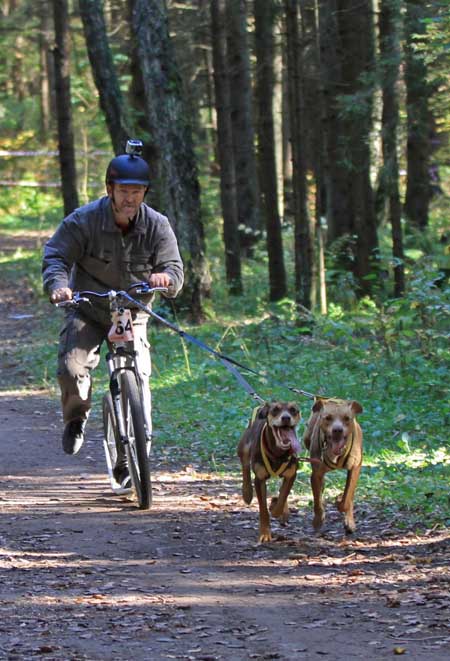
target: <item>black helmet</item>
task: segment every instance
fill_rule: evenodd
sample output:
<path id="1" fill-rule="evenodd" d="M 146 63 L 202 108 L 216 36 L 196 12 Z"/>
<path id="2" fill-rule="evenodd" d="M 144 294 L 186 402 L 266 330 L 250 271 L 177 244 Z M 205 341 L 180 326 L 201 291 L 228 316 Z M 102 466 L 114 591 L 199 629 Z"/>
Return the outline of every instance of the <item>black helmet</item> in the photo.
<path id="1" fill-rule="evenodd" d="M 142 147 L 142 142 L 135 140 L 129 140 L 126 149 L 127 153 L 113 158 L 109 164 L 106 173 L 106 184 L 118 183 L 119 184 L 135 184 L 149 186 L 150 172 L 147 162 L 138 155 Z"/>

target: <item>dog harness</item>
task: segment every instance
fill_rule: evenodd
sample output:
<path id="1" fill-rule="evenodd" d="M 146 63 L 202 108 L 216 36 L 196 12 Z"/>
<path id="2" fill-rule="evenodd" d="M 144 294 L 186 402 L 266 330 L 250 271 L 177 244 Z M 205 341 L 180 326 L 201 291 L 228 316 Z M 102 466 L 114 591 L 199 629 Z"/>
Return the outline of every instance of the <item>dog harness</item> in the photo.
<path id="1" fill-rule="evenodd" d="M 351 434 L 350 442 L 346 444 L 344 455 L 340 456 L 337 463 L 330 462 L 328 458 L 324 453 L 327 444 L 323 434 L 321 432 L 320 437 L 321 460 L 330 470 L 334 470 L 342 467 L 351 451 L 353 444 L 354 433 Z M 337 465 L 341 462 L 341 466 Z"/>
<path id="2" fill-rule="evenodd" d="M 260 449 L 264 464 L 265 467 L 270 477 L 280 477 L 286 469 L 291 463 L 291 457 L 285 462 L 275 471 L 273 469 L 267 456 L 264 446 L 264 433 L 268 424 L 266 422 L 261 431 L 260 440 Z"/>

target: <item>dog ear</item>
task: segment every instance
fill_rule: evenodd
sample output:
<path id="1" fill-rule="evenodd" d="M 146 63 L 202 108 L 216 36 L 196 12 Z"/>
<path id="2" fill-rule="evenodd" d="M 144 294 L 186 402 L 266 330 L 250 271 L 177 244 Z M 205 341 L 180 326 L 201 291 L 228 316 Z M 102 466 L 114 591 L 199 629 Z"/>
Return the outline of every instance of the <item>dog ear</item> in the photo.
<path id="1" fill-rule="evenodd" d="M 323 400 L 319 398 L 319 399 L 316 400 L 312 408 L 313 413 L 314 412 L 317 412 L 321 410 L 323 407 Z"/>
<path id="2" fill-rule="evenodd" d="M 259 410 L 257 416 L 260 419 L 266 419 L 268 415 L 269 409 L 269 403 L 266 402 Z"/>
<path id="3" fill-rule="evenodd" d="M 355 415 L 363 412 L 363 408 L 360 403 L 354 400 L 350 402 L 351 406 L 351 409 Z"/>

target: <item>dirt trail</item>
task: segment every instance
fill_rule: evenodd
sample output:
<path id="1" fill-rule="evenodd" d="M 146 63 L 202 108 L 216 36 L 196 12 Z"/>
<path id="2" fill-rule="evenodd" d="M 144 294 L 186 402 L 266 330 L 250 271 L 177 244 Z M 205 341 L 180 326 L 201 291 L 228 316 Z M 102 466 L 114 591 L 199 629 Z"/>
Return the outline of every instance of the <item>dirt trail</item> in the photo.
<path id="1" fill-rule="evenodd" d="M 12 355 L 15 339 L 26 333 L 26 319 L 12 317 L 26 313 L 3 288 L 0 295 L 0 340 L 8 338 L 0 359 L 2 386 L 0 393 L 0 490 L 0 659 L 102 660 L 159 659 L 213 660 L 282 659 L 383 659 L 402 654 L 409 659 L 448 659 L 450 651 L 449 611 L 449 541 L 447 532 L 436 530 L 418 536 L 411 530 L 398 530 L 397 523 L 357 501 L 358 532 L 351 538 L 343 538 L 340 518 L 329 504 L 329 519 L 323 536 L 312 535 L 310 509 L 298 508 L 286 529 L 273 525 L 279 539 L 268 545 L 257 545 L 257 507 L 243 507 L 237 481 L 202 472 L 200 467 L 175 465 L 157 447 L 153 458 L 154 506 L 150 512 L 140 512 L 131 501 L 111 495 L 106 481 L 100 430 L 90 425 L 86 443 L 78 457 L 66 457 L 60 447 L 61 424 L 58 403 L 48 393 L 25 390 L 26 374 L 18 372 Z"/>

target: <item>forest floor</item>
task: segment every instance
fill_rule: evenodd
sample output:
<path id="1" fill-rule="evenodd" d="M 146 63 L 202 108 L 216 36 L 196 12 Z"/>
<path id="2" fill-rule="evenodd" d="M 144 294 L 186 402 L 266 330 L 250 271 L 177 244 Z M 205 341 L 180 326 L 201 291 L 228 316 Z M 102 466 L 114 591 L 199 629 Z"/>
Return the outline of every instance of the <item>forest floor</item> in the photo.
<path id="1" fill-rule="evenodd" d="M 51 660 L 160 659 L 212 660 L 283 659 L 387 659 L 400 654 L 411 660 L 448 660 L 450 653 L 450 548 L 448 531 L 439 527 L 418 530 L 400 511 L 395 516 L 356 499 L 357 533 L 345 537 L 339 513 L 328 503 L 328 519 L 321 535 L 312 534 L 311 512 L 294 499 L 290 524 L 283 528 L 274 522 L 275 541 L 260 546 L 257 542 L 257 505 L 243 506 L 235 458 L 230 456 L 230 473 L 226 476 L 208 472 L 200 465 L 167 449 L 155 447 L 152 457 L 154 503 L 151 511 L 139 511 L 131 500 L 112 495 L 105 475 L 101 431 L 95 421 L 87 428 L 87 439 L 78 456 L 68 457 L 61 450 L 62 423 L 57 400 L 52 392 L 30 389 L 28 375 L 13 356 L 17 343 L 27 341 L 29 324 L 39 322 L 39 314 L 31 307 L 32 293 L 18 295 L 0 278 L 0 363 L 2 379 L 0 393 L 0 578 L 0 660 L 43 658 Z"/>

